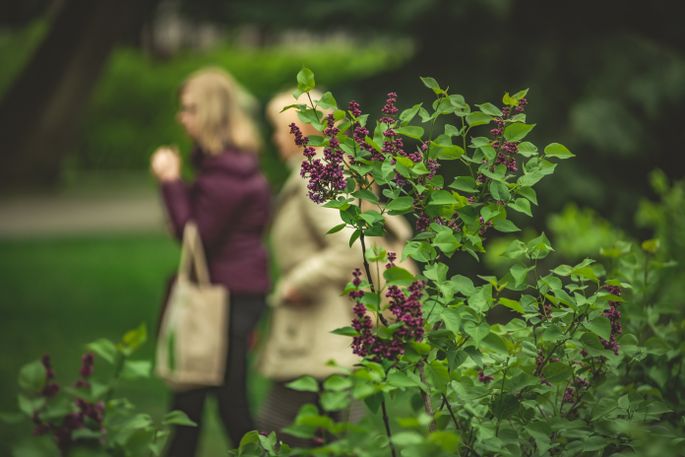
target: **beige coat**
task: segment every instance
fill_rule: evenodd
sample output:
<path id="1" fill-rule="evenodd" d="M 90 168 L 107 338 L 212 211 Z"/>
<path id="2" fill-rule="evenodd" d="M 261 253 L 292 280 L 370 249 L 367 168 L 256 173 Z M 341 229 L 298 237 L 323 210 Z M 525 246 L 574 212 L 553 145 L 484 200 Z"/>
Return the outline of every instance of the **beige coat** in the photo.
<path id="1" fill-rule="evenodd" d="M 299 167 L 295 168 L 277 200 L 271 232 L 272 251 L 280 276 L 270 302 L 273 309 L 270 330 L 260 358 L 259 367 L 262 374 L 274 380 L 286 380 L 305 375 L 323 378 L 340 370 L 326 364 L 332 358 L 339 366 L 352 367 L 359 359 L 351 351 L 351 338 L 332 334 L 331 330 L 351 324 L 353 302 L 346 296 L 341 295 L 343 288 L 352 278 L 352 271 L 362 265 L 362 255 L 358 240 L 350 249 L 348 243 L 352 230 L 347 228 L 334 234 L 325 235 L 329 229 L 341 223 L 338 210 L 323 207 L 314 203 L 307 197 L 306 180 L 299 176 Z M 282 296 L 287 287 L 292 287 L 305 297 L 305 303 L 300 306 L 284 304 Z M 412 234 L 408 224 L 402 219 L 392 218 L 389 222 L 404 241 Z"/>

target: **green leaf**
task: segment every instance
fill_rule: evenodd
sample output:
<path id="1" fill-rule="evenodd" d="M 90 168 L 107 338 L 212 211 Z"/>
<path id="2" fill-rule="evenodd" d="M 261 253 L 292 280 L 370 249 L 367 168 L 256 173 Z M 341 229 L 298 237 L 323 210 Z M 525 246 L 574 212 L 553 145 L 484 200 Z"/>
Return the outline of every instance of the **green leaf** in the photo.
<path id="1" fill-rule="evenodd" d="M 520 240 L 513 240 L 507 247 L 505 251 L 502 255 L 507 258 L 516 259 L 521 257 L 527 254 L 527 245 Z"/>
<path id="2" fill-rule="evenodd" d="M 337 391 L 326 391 L 321 394 L 320 399 L 320 403 L 323 409 L 328 412 L 337 411 L 347 408 L 351 402 L 351 398 L 347 392 Z"/>
<path id="3" fill-rule="evenodd" d="M 188 417 L 186 413 L 180 410 L 174 410 L 167 413 L 164 417 L 162 421 L 162 425 L 177 425 L 195 427 L 198 425 Z"/>
<path id="4" fill-rule="evenodd" d="M 507 141 L 519 141 L 526 137 L 531 130 L 535 127 L 535 124 L 515 123 L 507 126 L 504 130 L 504 136 Z"/>
<path id="5" fill-rule="evenodd" d="M 457 145 L 438 145 L 437 158 L 441 160 L 456 160 L 462 157 L 464 153 L 464 149 Z"/>
<path id="6" fill-rule="evenodd" d="M 501 110 L 491 103 L 487 102 L 489 103 L 478 104 L 476 105 L 481 111 L 487 115 L 492 116 L 501 117 L 503 113 L 502 114 Z"/>
<path id="7" fill-rule="evenodd" d="M 372 203 L 378 203 L 379 199 L 377 195 L 373 192 L 367 189 L 361 189 L 357 191 L 355 191 L 352 195 L 353 197 L 368 201 Z"/>
<path id="8" fill-rule="evenodd" d="M 124 365 L 120 376 L 124 379 L 132 380 L 139 379 L 145 379 L 150 377 L 152 365 L 152 361 L 145 360 L 135 361 L 127 360 Z"/>
<path id="9" fill-rule="evenodd" d="M 333 227 L 325 233 L 327 234 L 331 234 L 336 233 L 344 229 L 347 225 L 346 223 L 342 223 Z"/>
<path id="10" fill-rule="evenodd" d="M 414 275 L 405 269 L 396 266 L 385 270 L 383 274 L 384 277 L 389 284 L 402 285 L 407 286 L 411 284 L 414 280 Z"/>
<path id="11" fill-rule="evenodd" d="M 501 207 L 496 204 L 489 204 L 482 207 L 480 213 L 483 218 L 484 222 L 487 222 L 496 217 L 500 215 L 501 211 Z"/>
<path id="12" fill-rule="evenodd" d="M 403 257 L 408 256 L 420 262 L 430 262 L 438 255 L 434 248 L 430 244 L 426 242 L 416 241 L 411 241 L 406 244 L 403 251 Z"/>
<path id="13" fill-rule="evenodd" d="M 440 95 L 445 93 L 445 92 L 439 85 L 435 79 L 431 77 L 420 77 L 420 79 L 425 86 L 433 91 L 436 95 Z"/>
<path id="14" fill-rule="evenodd" d="M 358 334 L 358 333 L 355 329 L 350 326 L 346 326 L 344 327 L 340 327 L 330 332 L 337 335 L 346 336 L 350 336 L 350 337 L 359 335 Z"/>
<path id="15" fill-rule="evenodd" d="M 535 260 L 539 260 L 545 258 L 550 253 L 554 250 L 545 234 L 541 233 L 542 234 L 527 243 L 527 248 L 529 255 L 530 259 Z"/>
<path id="16" fill-rule="evenodd" d="M 506 185 L 502 182 L 495 181 L 491 181 L 489 185 L 489 189 L 492 195 L 495 200 L 503 201 L 507 201 L 512 197 Z"/>
<path id="17" fill-rule="evenodd" d="M 138 327 L 129 331 L 124 334 L 120 343 L 122 350 L 126 355 L 130 355 L 140 348 L 147 340 L 147 329 L 145 323 L 141 323 Z"/>
<path id="18" fill-rule="evenodd" d="M 457 451 L 461 441 L 461 437 L 455 432 L 444 430 L 434 431 L 428 435 L 428 442 L 437 446 L 445 453 L 449 455 L 458 455 Z"/>
<path id="19" fill-rule="evenodd" d="M 429 204 L 430 205 L 453 205 L 457 202 L 451 192 L 443 190 L 433 191 Z"/>
<path id="20" fill-rule="evenodd" d="M 450 231 L 445 231 L 438 233 L 434 239 L 432 244 L 437 247 L 444 252 L 447 256 L 451 256 L 461 245 L 461 244 L 454 234 Z"/>
<path id="21" fill-rule="evenodd" d="M 419 104 L 415 104 L 412 108 L 407 109 L 403 111 L 400 114 L 399 118 L 401 122 L 405 124 L 410 122 L 417 114 L 422 105 L 420 102 Z"/>
<path id="22" fill-rule="evenodd" d="M 646 252 L 650 254 L 654 254 L 659 250 L 660 244 L 660 240 L 658 239 L 648 239 L 650 240 L 646 240 L 641 243 L 641 249 Z"/>
<path id="23" fill-rule="evenodd" d="M 535 268 L 533 267 L 526 267 L 522 265 L 514 265 L 509 270 L 511 274 L 515 281 L 515 287 L 519 287 L 525 283 L 529 272 Z"/>
<path id="24" fill-rule="evenodd" d="M 468 298 L 468 303 L 470 307 L 479 312 L 484 312 L 488 310 L 491 302 L 492 302 L 492 288 L 489 284 L 478 288 L 476 292 L 469 297 Z"/>
<path id="25" fill-rule="evenodd" d="M 444 129 L 444 134 L 451 138 L 452 137 L 460 135 L 460 130 L 458 129 L 454 126 L 450 124 L 445 124 Z"/>
<path id="26" fill-rule="evenodd" d="M 297 391 L 314 392 L 318 392 L 319 388 L 318 381 L 314 377 L 310 376 L 304 376 L 297 379 L 286 384 L 286 387 Z"/>
<path id="27" fill-rule="evenodd" d="M 406 126 L 402 127 L 396 128 L 396 132 L 401 135 L 409 137 L 414 139 L 421 140 L 425 131 L 422 127 L 414 126 Z"/>
<path id="28" fill-rule="evenodd" d="M 451 279 L 451 281 L 454 285 L 456 291 L 460 293 L 465 297 L 469 297 L 475 293 L 476 289 L 471 279 L 465 276 L 461 275 L 454 275 Z"/>
<path id="29" fill-rule="evenodd" d="M 527 199 L 532 203 L 536 205 L 538 205 L 537 197 L 536 193 L 534 189 L 530 187 L 520 187 L 517 189 L 517 193 Z"/>
<path id="30" fill-rule="evenodd" d="M 88 344 L 86 346 L 87 349 L 93 352 L 109 363 L 114 364 L 117 359 L 118 351 L 114 343 L 109 340 L 102 338 Z"/>
<path id="31" fill-rule="evenodd" d="M 461 319 L 460 314 L 456 309 L 448 308 L 444 308 L 441 313 L 441 317 L 447 329 L 456 335 L 460 334 Z"/>
<path id="32" fill-rule="evenodd" d="M 476 111 L 471 113 L 466 116 L 466 120 L 468 124 L 472 127 L 489 124 L 492 121 L 492 117 L 484 113 Z"/>
<path id="33" fill-rule="evenodd" d="M 533 143 L 527 142 L 521 142 L 518 146 L 518 154 L 519 154 L 525 157 L 530 157 L 534 156 L 538 154 L 538 149 Z"/>
<path id="34" fill-rule="evenodd" d="M 477 325 L 471 322 L 466 322 L 464 326 L 464 331 L 472 338 L 476 344 L 480 344 L 481 341 L 490 333 L 490 329 L 488 325 L 484 323 L 479 325 Z"/>
<path id="35" fill-rule="evenodd" d="M 412 387 L 416 387 L 420 385 L 420 380 L 411 377 L 407 374 L 401 371 L 395 370 L 388 373 L 387 380 L 389 384 L 395 387 L 403 388 Z"/>
<path id="36" fill-rule="evenodd" d="M 507 206 L 513 209 L 518 212 L 525 214 L 532 217 L 531 207 L 528 199 L 522 198 L 518 198 L 514 201 L 509 203 Z"/>
<path id="37" fill-rule="evenodd" d="M 403 196 L 394 199 L 389 202 L 386 208 L 391 214 L 402 214 L 412 209 L 413 205 L 413 198 L 408 196 Z"/>
<path id="38" fill-rule="evenodd" d="M 524 309 L 518 301 L 512 300 L 504 297 L 500 297 L 498 303 L 501 305 L 513 310 L 522 314 L 524 313 Z"/>
<path id="39" fill-rule="evenodd" d="M 20 388 L 25 391 L 32 392 L 38 392 L 42 390 L 45 385 L 46 379 L 46 370 L 41 361 L 37 360 L 23 366 L 20 370 L 18 377 L 18 383 Z"/>
<path id="40" fill-rule="evenodd" d="M 309 68 L 303 67 L 297 74 L 297 86 L 298 90 L 302 93 L 309 92 L 316 87 L 314 74 Z"/>
<path id="41" fill-rule="evenodd" d="M 394 433 L 392 437 L 392 442 L 396 445 L 402 447 L 417 445 L 423 443 L 424 439 L 422 435 L 416 432 L 412 431 L 401 431 L 403 432 Z"/>
<path id="42" fill-rule="evenodd" d="M 457 176 L 454 181 L 449 187 L 458 190 L 469 193 L 476 192 L 477 190 L 474 178 L 469 176 Z"/>
<path id="43" fill-rule="evenodd" d="M 606 340 L 610 340 L 611 330 L 611 323 L 608 318 L 601 316 L 596 318 L 591 321 L 585 323 L 585 326 L 588 330 Z"/>
<path id="44" fill-rule="evenodd" d="M 505 233 L 510 233 L 520 231 L 520 230 L 512 221 L 505 219 L 497 219 L 493 221 L 493 227 L 498 231 Z"/>
<path id="45" fill-rule="evenodd" d="M 423 274 L 429 279 L 436 281 L 443 281 L 445 278 L 448 271 L 448 267 L 446 264 L 438 262 L 429 266 L 424 269 Z M 450 233 L 449 231 L 446 233 Z"/>
<path id="46" fill-rule="evenodd" d="M 551 143 L 545 147 L 544 152 L 546 157 L 555 157 L 561 159 L 566 159 L 571 158 L 575 156 L 570 150 L 563 145 L 558 143 Z"/>
<path id="47" fill-rule="evenodd" d="M 335 374 L 330 376 L 324 381 L 323 386 L 325 390 L 332 391 L 342 391 L 348 389 L 352 387 L 352 380 L 348 377 L 343 376 L 338 374 Z"/>
<path id="48" fill-rule="evenodd" d="M 325 109 L 337 110 L 337 102 L 331 92 L 327 91 L 321 97 L 317 103 L 317 107 Z M 312 73 L 311 77 L 312 77 L 311 83 L 314 84 L 314 77 Z"/>
<path id="49" fill-rule="evenodd" d="M 567 364 L 559 362 L 552 362 L 547 365 L 543 370 L 543 375 L 548 381 L 552 383 L 556 383 L 565 381 L 572 376 L 573 373 L 571 369 Z"/>

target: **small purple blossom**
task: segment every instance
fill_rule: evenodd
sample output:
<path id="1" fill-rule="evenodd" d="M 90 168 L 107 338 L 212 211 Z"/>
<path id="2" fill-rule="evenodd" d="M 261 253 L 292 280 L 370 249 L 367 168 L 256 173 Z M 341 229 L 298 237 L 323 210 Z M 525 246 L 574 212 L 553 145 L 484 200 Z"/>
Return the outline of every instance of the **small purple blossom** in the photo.
<path id="1" fill-rule="evenodd" d="M 621 320 L 622 315 L 618 308 L 621 304 L 616 301 L 609 301 L 609 309 L 605 310 L 603 314 L 609 319 L 611 326 L 610 340 L 600 339 L 604 347 L 613 351 L 617 356 L 620 349 L 620 346 L 617 341 L 618 338 L 623 332 Z M 605 285 L 601 287 L 611 294 L 617 296 L 621 296 L 621 291 L 620 287 L 611 285 Z"/>
<path id="2" fill-rule="evenodd" d="M 90 352 L 82 355 L 82 365 L 80 371 L 81 377 L 85 379 L 90 377 L 93 373 L 94 361 L 94 354 Z"/>
<path id="3" fill-rule="evenodd" d="M 479 382 L 487 384 L 488 383 L 492 382 L 494 379 L 494 377 L 490 375 L 485 375 L 483 370 L 480 370 L 478 374 L 478 378 Z"/>

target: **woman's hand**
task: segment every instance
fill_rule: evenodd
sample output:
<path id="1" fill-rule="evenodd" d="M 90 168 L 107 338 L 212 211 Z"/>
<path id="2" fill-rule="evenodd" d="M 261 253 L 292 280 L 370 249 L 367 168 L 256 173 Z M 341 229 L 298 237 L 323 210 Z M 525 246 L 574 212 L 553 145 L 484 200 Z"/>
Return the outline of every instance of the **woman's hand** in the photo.
<path id="1" fill-rule="evenodd" d="M 176 150 L 170 147 L 163 146 L 158 148 L 153 154 L 150 161 L 150 166 L 152 174 L 160 181 L 170 181 L 180 179 L 181 161 L 180 156 Z"/>
<path id="2" fill-rule="evenodd" d="M 302 307 L 308 305 L 308 300 L 296 289 L 290 286 L 286 286 L 283 292 L 282 296 L 282 300 L 285 305 L 293 307 Z"/>

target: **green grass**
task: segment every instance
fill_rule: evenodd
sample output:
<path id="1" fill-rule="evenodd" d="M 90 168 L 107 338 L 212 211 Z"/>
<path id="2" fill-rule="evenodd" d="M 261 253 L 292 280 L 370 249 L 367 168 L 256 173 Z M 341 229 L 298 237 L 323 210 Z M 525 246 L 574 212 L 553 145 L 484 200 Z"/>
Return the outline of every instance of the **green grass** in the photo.
<path id="1" fill-rule="evenodd" d="M 58 379 L 70 382 L 76 378 L 85 343 L 104 337 L 117 340 L 124 332 L 144 322 L 153 333 L 165 282 L 175 270 L 179 251 L 174 242 L 163 234 L 140 234 L 136 235 L 104 235 L 85 237 L 20 240 L 0 240 L 0 366 L 0 412 L 16 411 L 16 376 L 22 365 L 47 353 L 52 355 Z M 168 390 L 158 379 L 130 383 L 119 392 L 142 410 L 158 418 L 167 410 Z M 215 415 L 215 405 L 211 404 L 207 410 L 207 426 L 204 431 L 200 457 L 224 455 L 227 445 Z M 30 434 L 30 427 L 9 425 L 0 422 L 0 456 L 11 455 L 10 446 Z M 263 397 L 266 382 L 253 374 L 251 381 L 253 404 Z M 151 338 L 136 357 L 151 359 L 154 345 Z"/>

